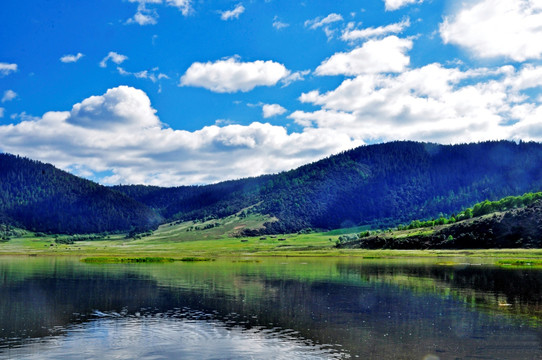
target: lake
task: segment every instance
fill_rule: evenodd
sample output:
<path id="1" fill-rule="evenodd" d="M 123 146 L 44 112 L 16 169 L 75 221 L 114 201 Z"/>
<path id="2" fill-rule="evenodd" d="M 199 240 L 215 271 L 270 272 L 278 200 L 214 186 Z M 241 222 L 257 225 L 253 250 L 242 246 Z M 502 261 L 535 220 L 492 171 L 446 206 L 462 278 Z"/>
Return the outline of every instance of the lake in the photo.
<path id="1" fill-rule="evenodd" d="M 85 264 L 74 257 L 0 257 L 0 359 L 331 359 L 542 359 L 542 271 L 535 269 L 513 269 L 496 267 L 479 259 L 454 259 L 455 265 L 438 263 L 443 259 L 398 259 L 300 258 L 224 259 L 211 262 L 154 264 Z"/>

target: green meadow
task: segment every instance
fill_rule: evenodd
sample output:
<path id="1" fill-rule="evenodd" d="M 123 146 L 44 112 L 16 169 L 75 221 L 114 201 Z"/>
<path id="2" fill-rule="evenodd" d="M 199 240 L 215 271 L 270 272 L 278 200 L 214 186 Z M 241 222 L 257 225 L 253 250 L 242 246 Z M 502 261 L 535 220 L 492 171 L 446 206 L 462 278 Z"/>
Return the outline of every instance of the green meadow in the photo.
<path id="1" fill-rule="evenodd" d="M 260 215 L 251 215 L 244 217 L 235 215 L 223 219 L 200 222 L 177 222 L 164 224 L 151 234 L 147 236 L 127 238 L 126 234 L 114 234 L 100 237 L 96 235 L 91 236 L 47 235 L 21 231 L 21 235 L 0 243 L 0 255 L 61 256 L 69 255 L 93 259 L 86 261 L 96 263 L 119 262 L 144 262 L 153 260 L 136 260 L 140 259 L 154 259 L 158 262 L 169 260 L 184 261 L 196 261 L 200 259 L 262 257 L 362 257 L 368 259 L 408 257 L 470 257 L 495 258 L 495 262 L 505 259 L 513 259 L 505 264 L 511 266 L 540 263 L 536 259 L 542 258 L 542 249 L 474 250 L 385 250 L 339 249 L 334 247 L 340 235 L 359 233 L 360 228 L 343 229 L 326 232 L 315 232 L 253 237 L 239 236 L 239 231 L 243 229 L 257 229 L 271 218 Z"/>

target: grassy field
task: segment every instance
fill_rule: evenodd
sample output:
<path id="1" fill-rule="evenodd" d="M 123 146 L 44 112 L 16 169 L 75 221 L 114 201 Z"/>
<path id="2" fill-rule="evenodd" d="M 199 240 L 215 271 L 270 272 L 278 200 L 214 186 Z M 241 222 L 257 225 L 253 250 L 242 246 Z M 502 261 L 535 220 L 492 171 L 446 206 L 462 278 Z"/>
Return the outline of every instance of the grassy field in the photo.
<path id="1" fill-rule="evenodd" d="M 322 257 L 327 256 L 377 258 L 412 257 L 490 257 L 498 259 L 531 259 L 542 258 L 542 249 L 476 250 L 375 250 L 353 249 L 335 249 L 335 243 L 339 236 L 349 232 L 356 233 L 361 229 L 357 228 L 302 234 L 292 234 L 255 237 L 238 237 L 239 229 L 255 229 L 261 227 L 264 222 L 272 220 L 268 217 L 259 215 L 250 215 L 244 218 L 237 216 L 232 216 L 222 219 L 196 223 L 192 222 L 178 222 L 161 225 L 152 235 L 136 239 L 127 238 L 124 234 L 111 235 L 105 238 L 88 241 L 76 241 L 72 244 L 61 244 L 62 240 L 70 239 L 67 235 L 54 236 L 50 235 L 39 237 L 28 231 L 22 236 L 0 243 L 0 255 L 30 255 L 34 256 L 52 255 L 66 255 L 86 257 L 159 257 L 179 259 L 189 257 L 218 258 L 223 257 L 270 256 L 285 256 Z"/>

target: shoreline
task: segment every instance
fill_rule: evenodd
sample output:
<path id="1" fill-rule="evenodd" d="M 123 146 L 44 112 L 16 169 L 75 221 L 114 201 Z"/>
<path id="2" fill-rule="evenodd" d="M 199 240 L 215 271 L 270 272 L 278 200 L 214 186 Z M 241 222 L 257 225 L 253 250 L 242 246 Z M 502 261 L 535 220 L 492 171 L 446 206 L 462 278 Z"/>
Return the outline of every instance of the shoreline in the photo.
<path id="1" fill-rule="evenodd" d="M 75 250 L 59 249 L 47 251 L 31 251 L 34 249 L 19 249 L 11 251 L 4 249 L 0 245 L 0 257 L 73 257 L 84 258 L 88 257 L 109 258 L 127 258 L 150 257 L 171 258 L 178 260 L 188 257 L 219 259 L 258 258 L 350 258 L 371 260 L 386 259 L 433 258 L 478 258 L 511 259 L 542 259 L 542 249 L 472 249 L 450 250 L 389 250 L 349 249 L 301 250 L 291 251 L 287 250 L 269 251 L 252 251 L 248 252 L 242 251 L 196 251 L 184 252 L 150 249 L 144 249 L 144 245 L 136 249 L 132 249 L 128 252 L 123 252 L 100 249 Z"/>

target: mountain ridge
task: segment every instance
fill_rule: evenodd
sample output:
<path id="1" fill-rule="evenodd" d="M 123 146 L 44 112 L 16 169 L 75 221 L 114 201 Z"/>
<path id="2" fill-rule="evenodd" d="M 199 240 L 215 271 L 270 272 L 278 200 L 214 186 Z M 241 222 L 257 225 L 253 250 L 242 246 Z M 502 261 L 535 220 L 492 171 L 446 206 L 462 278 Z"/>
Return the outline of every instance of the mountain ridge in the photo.
<path id="1" fill-rule="evenodd" d="M 29 230 L 60 233 L 93 233 L 111 231 L 129 231 L 133 229 L 145 230 L 155 228 L 161 220 L 160 216 L 145 205 L 138 202 L 115 190 L 71 174 L 56 168 L 52 165 L 9 154 L 0 154 L 0 221 L 6 222 L 23 227 Z"/>
<path id="2" fill-rule="evenodd" d="M 261 233 L 280 233 L 296 231 L 309 227 L 328 229 L 364 224 L 369 224 L 379 227 L 395 224 L 417 218 L 435 217 L 440 213 L 449 213 L 487 199 L 493 200 L 506 196 L 542 189 L 542 145 L 538 143 L 495 141 L 471 144 L 445 145 L 407 141 L 387 143 L 363 146 L 278 174 L 230 181 L 205 186 L 172 188 L 154 188 L 155 195 L 145 199 L 136 195 L 137 199 L 158 210 L 164 218 L 186 220 L 228 216 L 248 206 L 255 205 L 251 211 L 276 217 L 281 221 L 267 224 Z M 137 191 L 136 186 L 114 187 L 133 196 Z M 168 200 L 162 203 L 156 200 L 161 197 Z M 187 201 L 181 203 L 174 200 L 181 198 Z"/>
<path id="3" fill-rule="evenodd" d="M 151 228 L 161 221 L 219 219 L 242 211 L 270 216 L 279 220 L 267 223 L 257 234 L 268 234 L 294 232 L 307 228 L 330 229 L 360 225 L 369 225 L 373 227 L 387 227 L 414 219 L 434 218 L 442 214 L 448 214 L 486 199 L 494 200 L 510 195 L 542 190 L 542 144 L 531 142 L 491 141 L 479 143 L 452 145 L 406 141 L 361 146 L 285 172 L 198 186 L 163 187 L 139 185 L 122 185 L 106 187 L 72 176 L 67 182 L 75 187 L 64 194 L 70 199 L 78 186 L 84 189 L 98 189 L 86 204 L 82 195 L 79 199 L 83 204 L 75 210 L 79 224 L 85 221 L 83 207 L 93 215 L 99 225 L 107 215 L 92 207 L 98 203 L 109 209 L 110 205 L 98 202 L 100 191 L 114 203 L 121 202 L 126 205 L 123 209 L 139 220 L 130 222 L 124 214 L 116 229 Z M 17 194 L 0 187 L 0 214 L 16 219 L 13 207 L 5 207 L 6 202 L 13 204 Z M 52 219 L 60 224 L 41 223 L 47 231 L 82 231 L 63 224 L 70 220 L 59 215 Z M 35 220 L 37 216 L 29 207 L 17 220 L 35 230 L 40 223 L 36 221 L 21 221 L 25 214 Z M 40 202 L 40 186 L 26 190 L 35 205 Z M 2 182 L 17 188 L 22 173 Z M 53 199 L 49 196 L 41 198 L 44 207 Z M 46 165 L 26 159 L 32 164 L 38 168 Z M 0 167 L 0 180 L 5 171 Z"/>

